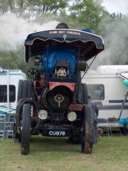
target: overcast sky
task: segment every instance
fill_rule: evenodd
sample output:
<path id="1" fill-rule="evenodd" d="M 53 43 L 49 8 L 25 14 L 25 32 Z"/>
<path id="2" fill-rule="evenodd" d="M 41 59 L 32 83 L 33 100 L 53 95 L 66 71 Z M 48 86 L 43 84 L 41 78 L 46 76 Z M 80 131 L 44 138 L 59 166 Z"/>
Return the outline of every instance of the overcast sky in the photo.
<path id="1" fill-rule="evenodd" d="M 119 13 L 128 14 L 128 0 L 103 0 L 103 7 L 104 5 L 106 9 L 111 13 L 116 12 L 114 13 Z"/>

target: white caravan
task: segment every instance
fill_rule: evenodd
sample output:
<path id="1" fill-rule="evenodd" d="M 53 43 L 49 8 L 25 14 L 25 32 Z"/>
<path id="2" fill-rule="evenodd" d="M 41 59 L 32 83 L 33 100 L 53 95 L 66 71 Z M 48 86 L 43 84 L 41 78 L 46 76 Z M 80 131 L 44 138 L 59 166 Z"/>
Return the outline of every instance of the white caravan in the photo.
<path id="1" fill-rule="evenodd" d="M 125 97 L 125 95 L 128 90 L 128 88 L 123 85 L 123 79 L 125 79 L 122 75 L 128 71 L 128 65 L 104 65 L 100 66 L 95 70 L 89 70 L 85 76 L 83 80 L 83 82 L 87 84 L 89 93 L 89 95 L 93 101 L 97 103 L 98 104 L 99 112 L 98 118 L 100 119 L 111 120 L 118 120 L 121 110 L 122 103 Z M 128 101 L 127 100 L 122 114 L 124 117 L 128 117 Z"/>
<path id="2" fill-rule="evenodd" d="M 1 68 L 0 69 L 0 138 L 3 137 L 10 137 L 13 135 L 12 126 L 13 122 L 14 124 L 14 115 L 16 112 L 17 98 L 18 86 L 19 80 L 24 80 L 26 79 L 26 75 L 20 70 L 5 70 Z"/>
<path id="3" fill-rule="evenodd" d="M 12 114 L 15 113 L 17 101 L 18 84 L 21 79 L 23 80 L 27 78 L 26 77 L 25 73 L 24 73 L 20 70 L 6 70 L 0 69 L 0 115 L 8 113 L 8 114 Z"/>

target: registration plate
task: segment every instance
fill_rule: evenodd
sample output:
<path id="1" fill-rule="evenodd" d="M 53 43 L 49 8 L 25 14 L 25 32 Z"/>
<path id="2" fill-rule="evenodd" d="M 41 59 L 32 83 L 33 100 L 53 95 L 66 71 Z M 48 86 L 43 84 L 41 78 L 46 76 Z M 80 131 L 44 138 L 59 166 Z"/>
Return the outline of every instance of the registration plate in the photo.
<path id="1" fill-rule="evenodd" d="M 54 136 L 61 137 L 62 135 L 62 137 L 66 135 L 66 132 L 64 131 L 51 131 L 53 130 L 49 131 L 48 135 L 49 133 L 49 136 Z"/>

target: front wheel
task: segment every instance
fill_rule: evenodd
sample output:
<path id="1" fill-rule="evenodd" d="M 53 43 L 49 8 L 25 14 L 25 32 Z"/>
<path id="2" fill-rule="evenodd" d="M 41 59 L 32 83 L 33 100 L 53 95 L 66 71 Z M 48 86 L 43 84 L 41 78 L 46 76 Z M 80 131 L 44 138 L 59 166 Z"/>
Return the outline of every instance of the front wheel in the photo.
<path id="1" fill-rule="evenodd" d="M 28 103 L 27 103 L 23 105 L 22 115 L 21 124 L 21 154 L 26 155 L 29 153 L 30 149 L 30 142 L 31 126 L 31 105 Z"/>
<path id="2" fill-rule="evenodd" d="M 80 131 L 75 128 L 74 129 L 69 137 L 69 139 L 68 139 L 70 143 L 75 144 L 80 144 Z"/>
<path id="3" fill-rule="evenodd" d="M 81 135 L 81 152 L 88 154 L 92 153 L 93 146 L 94 142 L 94 124 L 93 111 L 91 107 L 91 105 L 86 105 L 84 111 L 84 117 L 82 126 Z"/>

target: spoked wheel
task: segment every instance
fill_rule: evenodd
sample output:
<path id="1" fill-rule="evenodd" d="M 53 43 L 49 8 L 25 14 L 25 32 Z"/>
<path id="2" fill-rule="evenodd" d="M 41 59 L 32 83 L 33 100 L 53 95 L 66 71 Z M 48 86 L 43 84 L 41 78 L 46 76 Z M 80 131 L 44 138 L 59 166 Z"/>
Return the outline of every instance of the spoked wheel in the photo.
<path id="1" fill-rule="evenodd" d="M 93 145 L 94 141 L 93 143 L 94 135 L 94 125 L 93 112 L 91 108 L 91 105 L 86 105 L 84 111 L 84 119 L 81 132 L 81 152 L 84 153 L 88 154 L 92 153 Z"/>
<path id="2" fill-rule="evenodd" d="M 33 81 L 29 80 L 20 80 L 19 83 L 18 90 L 18 94 L 17 98 L 18 102 L 16 110 L 16 124 L 14 126 L 14 137 L 16 142 L 20 142 L 22 147 L 21 149 L 21 153 L 24 154 L 30 153 L 29 152 L 29 145 L 27 145 L 29 141 L 31 124 L 31 107 L 29 103 L 25 103 L 25 100 L 28 99 L 35 99 L 35 97 Z"/>
<path id="3" fill-rule="evenodd" d="M 21 80 L 19 81 L 18 90 L 18 96 L 17 97 L 18 101 L 23 98 L 35 98 L 34 89 L 33 81 L 29 80 Z"/>
<path id="4" fill-rule="evenodd" d="M 21 124 L 21 154 L 26 155 L 29 153 L 30 149 L 30 142 L 31 126 L 31 105 L 28 103 L 27 103 L 23 105 L 22 115 Z"/>

